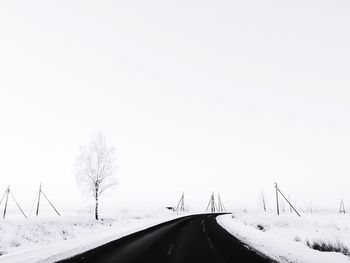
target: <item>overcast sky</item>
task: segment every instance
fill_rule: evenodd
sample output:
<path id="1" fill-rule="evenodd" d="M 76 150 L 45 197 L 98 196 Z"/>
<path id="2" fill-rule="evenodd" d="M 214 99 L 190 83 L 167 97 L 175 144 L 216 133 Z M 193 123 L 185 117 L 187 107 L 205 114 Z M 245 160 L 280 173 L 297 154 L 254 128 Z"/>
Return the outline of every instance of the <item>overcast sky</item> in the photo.
<path id="1" fill-rule="evenodd" d="M 108 143 L 116 148 L 119 185 L 107 196 L 109 205 L 119 209 L 128 205 L 139 207 L 173 205 L 184 190 L 189 207 L 205 209 L 211 191 L 220 192 L 225 205 L 232 208 L 257 207 L 259 193 L 264 190 L 273 209 L 273 183 L 277 182 L 303 208 L 311 201 L 315 206 L 337 208 L 342 197 L 350 205 L 349 185 L 350 167 L 350 3 L 346 1 L 219 1 L 18 1 L 8 0 L 0 3 L 0 193 L 10 184 L 19 202 L 29 210 L 39 183 L 43 181 L 45 193 L 62 209 L 70 208 L 79 209 L 85 205 L 85 197 L 77 186 L 74 175 L 74 165 L 79 146 L 88 144 L 92 136 L 100 130 L 105 134 Z"/>

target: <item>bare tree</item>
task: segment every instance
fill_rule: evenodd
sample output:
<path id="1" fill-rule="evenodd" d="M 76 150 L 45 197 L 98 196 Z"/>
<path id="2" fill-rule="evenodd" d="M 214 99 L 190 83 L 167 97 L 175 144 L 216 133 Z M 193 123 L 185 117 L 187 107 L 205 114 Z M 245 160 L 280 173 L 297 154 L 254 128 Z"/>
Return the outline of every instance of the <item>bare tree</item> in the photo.
<path id="1" fill-rule="evenodd" d="M 77 159 L 76 170 L 76 178 L 79 184 L 92 194 L 95 202 L 95 219 L 98 220 L 99 218 L 98 210 L 99 206 L 99 196 L 103 193 L 109 188 L 113 186 L 117 183 L 115 169 L 114 148 L 107 146 L 104 136 L 100 133 L 95 136 L 88 147 L 80 147 L 80 154 Z"/>

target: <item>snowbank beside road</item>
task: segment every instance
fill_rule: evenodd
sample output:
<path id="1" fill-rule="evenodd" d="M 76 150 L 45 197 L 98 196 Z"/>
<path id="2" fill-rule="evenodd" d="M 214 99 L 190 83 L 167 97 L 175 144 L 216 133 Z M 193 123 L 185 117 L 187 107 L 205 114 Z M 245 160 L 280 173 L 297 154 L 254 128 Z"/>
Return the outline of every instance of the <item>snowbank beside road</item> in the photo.
<path id="1" fill-rule="evenodd" d="M 350 216 L 341 214 L 308 214 L 304 215 L 300 218 L 293 214 L 287 214 L 279 216 L 273 214 L 257 213 L 235 213 L 234 216 L 230 215 L 225 215 L 217 217 L 218 223 L 243 242 L 261 252 L 280 262 L 321 263 L 350 263 L 350 257 L 339 252 L 323 252 L 312 249 L 306 245 L 308 241 L 310 245 L 314 242 L 323 242 L 331 244 L 341 244 L 350 249 Z"/>
<path id="2" fill-rule="evenodd" d="M 90 215 L 42 218 L 34 218 L 27 220 L 6 220 L 0 221 L 0 251 L 3 255 L 0 258 L 0 262 L 12 263 L 16 262 L 39 263 L 53 262 L 68 257 L 78 254 L 132 233 L 146 228 L 172 219 L 181 216 L 168 212 L 151 215 L 140 215 L 126 216 L 115 218 L 110 218 L 98 221 L 93 220 Z"/>

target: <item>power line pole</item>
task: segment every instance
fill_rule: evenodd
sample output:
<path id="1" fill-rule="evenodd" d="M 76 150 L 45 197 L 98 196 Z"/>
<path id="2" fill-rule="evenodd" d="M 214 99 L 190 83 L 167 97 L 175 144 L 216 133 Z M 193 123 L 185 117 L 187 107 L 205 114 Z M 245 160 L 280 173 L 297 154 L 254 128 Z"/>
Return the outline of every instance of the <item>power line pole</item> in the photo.
<path id="1" fill-rule="evenodd" d="M 279 215 L 279 209 L 278 194 L 278 187 L 277 183 L 275 183 L 276 197 L 277 212 L 277 215 Z"/>
<path id="2" fill-rule="evenodd" d="M 41 191 L 42 184 L 40 183 L 38 195 L 38 199 L 36 212 L 36 216 L 38 216 L 39 212 L 40 200 L 42 189 Z"/>
<path id="3" fill-rule="evenodd" d="M 5 190 L 6 197 L 4 209 L 3 214 L 3 219 L 5 219 L 7 210 L 8 199 L 9 195 L 10 187 L 9 185 L 6 191 Z"/>
<path id="4" fill-rule="evenodd" d="M 60 214 L 48 198 L 42 189 L 42 183 L 40 183 L 39 190 L 37 195 L 38 199 L 37 201 L 36 216 L 40 215 L 39 214 L 39 211 L 41 198 L 41 194 L 42 194 L 49 204 L 57 214 L 58 216 L 62 216 Z M 35 197 L 33 205 L 34 205 L 36 198 L 37 197 Z M 32 209 L 30 212 L 30 216 L 32 211 Z M 33 206 L 32 207 L 33 209 Z"/>
<path id="5" fill-rule="evenodd" d="M 311 215 L 313 213 L 312 204 L 310 199 L 310 209 Z"/>
<path id="6" fill-rule="evenodd" d="M 222 212 L 223 209 L 221 203 L 220 195 L 218 193 L 218 207 L 217 205 L 218 209 L 218 212 Z"/>
<path id="7" fill-rule="evenodd" d="M 294 207 L 284 195 L 279 188 L 276 182 L 275 184 L 276 192 L 277 208 L 277 212 L 279 216 L 278 200 L 278 194 L 282 194 L 281 195 L 284 199 L 296 213 L 300 218 L 301 216 L 298 212 Z"/>
<path id="8" fill-rule="evenodd" d="M 343 199 L 341 199 L 340 208 L 339 209 L 339 213 L 344 213 L 345 214 L 346 213 L 344 204 Z"/>
<path id="9" fill-rule="evenodd" d="M 208 205 L 206 209 L 206 213 L 207 212 L 209 207 L 211 212 L 211 213 L 215 213 L 216 211 L 217 210 L 218 210 L 216 205 L 215 202 L 214 192 L 212 192 Z"/>
<path id="10" fill-rule="evenodd" d="M 5 204 L 3 214 L 3 219 L 5 219 L 7 211 L 7 208 L 9 196 L 10 194 L 12 198 L 15 202 L 18 208 L 26 219 L 27 219 L 27 217 L 23 211 L 15 198 L 10 189 L 10 187 L 9 185 L 5 192 L 0 202 L 0 206 L 2 202 L 4 198 L 5 198 Z M 5 197 L 6 196 L 6 199 Z"/>
<path id="11" fill-rule="evenodd" d="M 218 193 L 218 212 L 226 212 L 226 210 L 221 199 L 220 195 Z"/>
<path id="12" fill-rule="evenodd" d="M 184 198 L 184 192 L 183 192 L 181 197 L 176 207 L 176 211 L 181 211 L 181 212 L 185 211 Z"/>
<path id="13" fill-rule="evenodd" d="M 262 191 L 261 195 L 262 201 L 263 209 L 265 213 L 267 212 L 266 205 L 265 195 Z"/>
<path id="14" fill-rule="evenodd" d="M 212 203 L 211 208 L 212 213 L 215 213 L 217 210 L 217 206 L 216 206 L 214 193 L 212 193 L 212 201 L 211 205 Z"/>

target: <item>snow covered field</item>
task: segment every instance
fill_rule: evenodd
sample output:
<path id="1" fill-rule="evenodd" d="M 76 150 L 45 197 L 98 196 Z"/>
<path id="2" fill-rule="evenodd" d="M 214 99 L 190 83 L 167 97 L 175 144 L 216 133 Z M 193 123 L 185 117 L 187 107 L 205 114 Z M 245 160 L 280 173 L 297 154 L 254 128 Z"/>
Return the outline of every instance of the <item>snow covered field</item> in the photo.
<path id="1" fill-rule="evenodd" d="M 93 220 L 91 214 L 75 214 L 59 217 L 54 216 L 34 217 L 27 220 L 19 218 L 13 218 L 0 221 L 0 262 L 10 263 L 15 262 L 33 262 L 42 263 L 56 261 L 82 252 L 129 234 L 168 220 L 181 216 L 186 214 L 177 215 L 169 211 L 158 211 L 151 213 L 120 213 L 116 216 L 110 215 L 99 221 Z M 268 213 L 236 212 L 233 217 L 229 215 L 219 216 L 217 220 L 225 228 L 248 245 L 280 262 L 341 263 L 350 261 L 350 255 L 347 251 L 350 247 L 350 215 L 333 213 L 303 214 L 301 219 L 294 214 L 284 214 L 280 216 Z M 323 252 L 310 248 L 315 242 L 321 244 L 328 244 L 332 247 L 341 248 L 342 252 Z"/>
<path id="2" fill-rule="evenodd" d="M 79 214 L 59 217 L 55 216 L 32 218 L 28 220 L 20 219 L 12 219 L 0 220 L 0 258 L 0 262 L 25 262 L 29 263 L 34 262 L 51 262 L 80 253 L 121 237 L 154 225 L 184 215 L 177 215 L 170 211 L 157 211 L 153 213 L 132 214 L 128 213 L 120 214 L 119 216 L 109 217 L 99 221 L 93 220 L 92 214 Z"/>
<path id="3" fill-rule="evenodd" d="M 336 263 L 350 262 L 350 224 L 350 214 L 325 213 L 311 214 L 302 214 L 301 219 L 295 214 L 284 214 L 279 216 L 269 213 L 247 213 L 239 212 L 232 215 L 224 215 L 217 218 L 217 222 L 230 232 L 250 246 L 263 253 L 280 262 Z M 333 247 L 337 248 L 343 252 L 324 252 L 312 249 L 308 246 L 313 246 Z"/>

